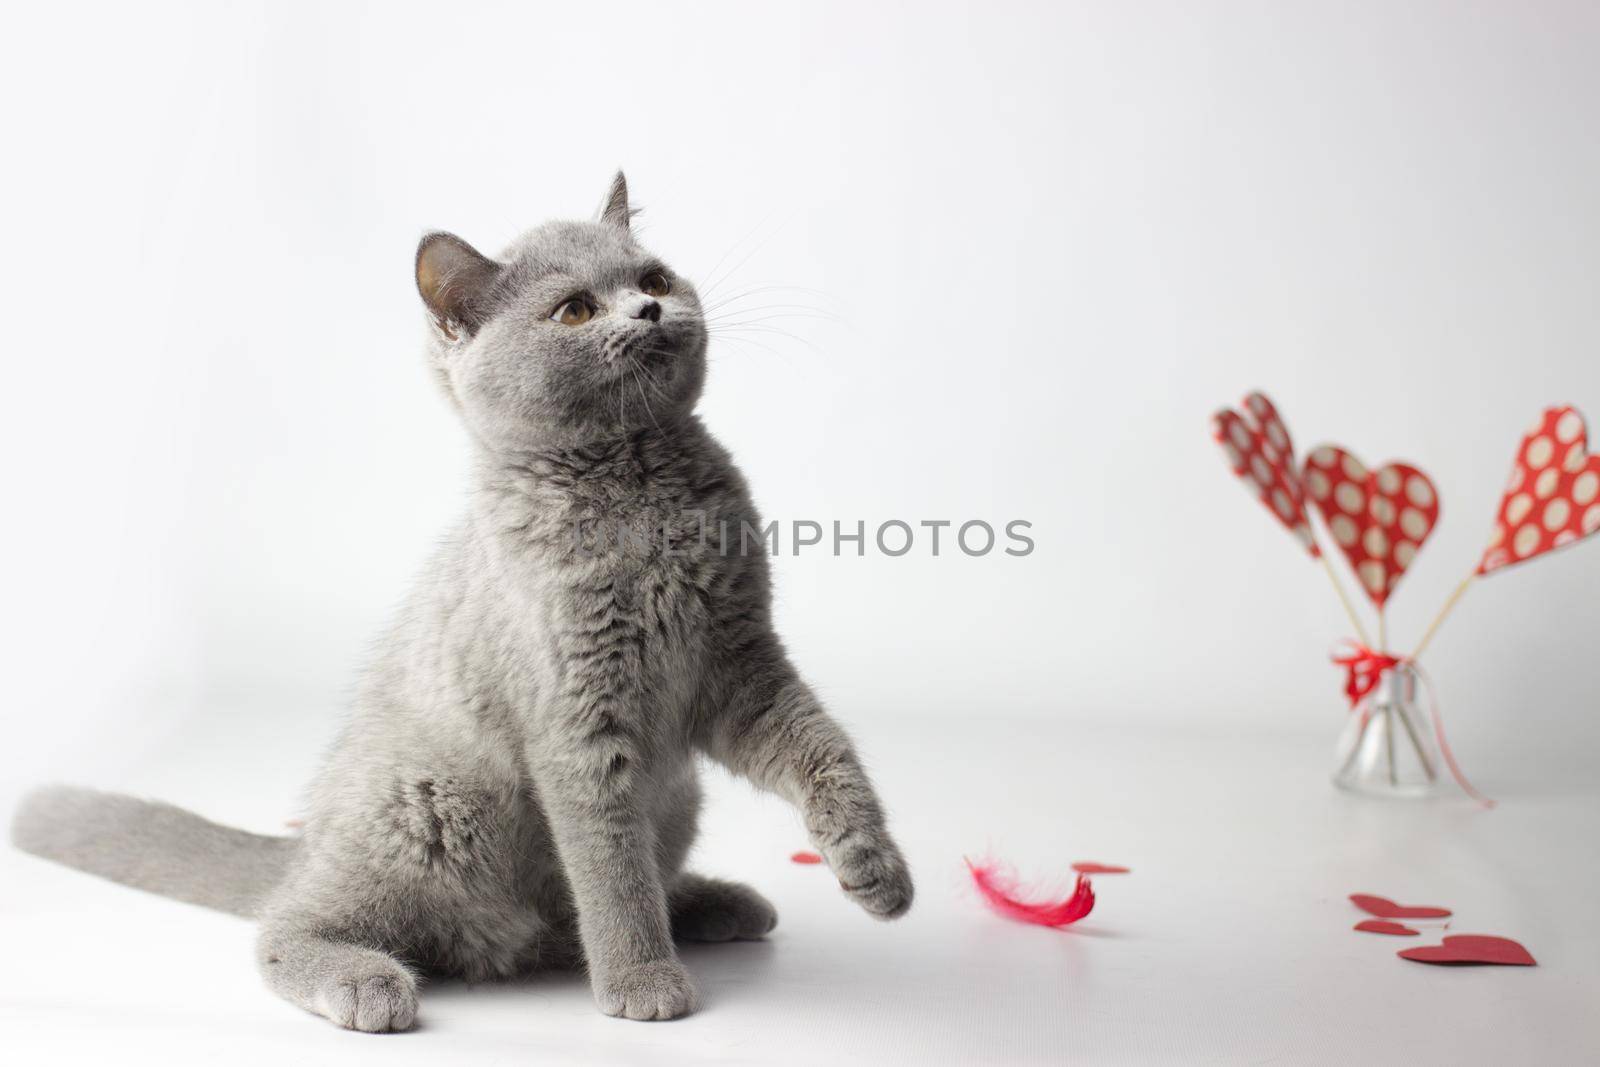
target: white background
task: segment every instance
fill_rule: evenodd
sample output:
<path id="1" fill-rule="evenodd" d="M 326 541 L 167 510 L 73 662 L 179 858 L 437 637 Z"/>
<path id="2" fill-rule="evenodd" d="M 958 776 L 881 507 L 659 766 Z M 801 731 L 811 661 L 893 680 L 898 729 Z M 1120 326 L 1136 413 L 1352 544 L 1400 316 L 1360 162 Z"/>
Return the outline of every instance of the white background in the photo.
<path id="1" fill-rule="evenodd" d="M 1207 432 L 1210 412 L 1257 386 L 1274 395 L 1302 449 L 1331 439 L 1370 459 L 1415 461 L 1439 484 L 1444 518 L 1393 602 L 1391 629 L 1405 645 L 1478 559 L 1520 433 L 1544 405 L 1571 402 L 1600 419 L 1600 66 L 1600 9 L 1576 3 L 510 5 L 37 5 L 9 13 L 3 52 L 6 345 L 4 521 L 6 700 L 0 795 L 45 778 L 139 788 L 243 820 L 292 810 L 305 767 L 260 768 L 262 737 L 309 760 L 326 739 L 367 644 L 462 501 L 467 442 L 424 371 L 410 256 L 424 230 L 447 227 L 492 252 L 538 220 L 591 213 L 616 166 L 626 167 L 646 242 L 747 326 L 716 337 L 703 416 L 737 455 L 773 519 L 1032 521 L 1033 555 L 784 556 L 777 567 L 778 618 L 799 662 L 843 719 L 905 744 L 871 756 L 886 776 L 977 730 L 1065 739 L 1110 722 L 1136 739 L 1118 789 L 1160 790 L 1137 756 L 1194 736 L 1333 738 L 1344 714 L 1328 647 L 1347 630 L 1324 578 L 1230 477 Z M 1599 742 L 1600 546 L 1584 545 L 1481 582 L 1430 653 L 1458 750 L 1481 785 L 1505 798 L 1590 780 Z M 237 800 L 213 787 L 247 764 L 268 792 Z M 1058 837 L 1092 835 L 1093 817 L 1073 816 Z M 182 777 L 174 751 L 205 765 Z"/>

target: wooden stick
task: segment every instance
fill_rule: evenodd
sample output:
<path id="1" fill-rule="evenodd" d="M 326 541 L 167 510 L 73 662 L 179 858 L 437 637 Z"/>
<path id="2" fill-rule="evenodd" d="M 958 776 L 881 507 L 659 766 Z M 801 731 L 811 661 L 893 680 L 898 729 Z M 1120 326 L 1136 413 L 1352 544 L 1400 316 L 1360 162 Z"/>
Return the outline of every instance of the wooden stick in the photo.
<path id="1" fill-rule="evenodd" d="M 1378 645 L 1375 651 L 1382 652 L 1387 652 L 1387 636 L 1386 613 L 1385 608 L 1380 606 L 1378 610 Z"/>
<path id="2" fill-rule="evenodd" d="M 1394 728 L 1393 717 L 1395 712 L 1393 706 L 1389 704 L 1384 704 L 1384 730 L 1389 782 L 1392 787 L 1398 785 L 1394 740 Z"/>
<path id="3" fill-rule="evenodd" d="M 1437 776 L 1435 769 L 1425 752 L 1419 736 L 1410 720 L 1407 706 L 1403 705 L 1398 709 L 1398 716 L 1407 733 L 1424 771 L 1430 785 L 1436 780 Z"/>
<path id="4" fill-rule="evenodd" d="M 1370 647 L 1370 640 L 1354 608 L 1334 570 L 1326 552 L 1320 552 L 1319 558 L 1335 590 L 1347 616 L 1362 644 Z"/>
<path id="5" fill-rule="evenodd" d="M 1476 577 L 1475 573 L 1470 575 L 1458 585 L 1427 629 L 1414 652 L 1408 658 L 1415 661 L 1428 646 L 1439 628 L 1452 611 Z"/>

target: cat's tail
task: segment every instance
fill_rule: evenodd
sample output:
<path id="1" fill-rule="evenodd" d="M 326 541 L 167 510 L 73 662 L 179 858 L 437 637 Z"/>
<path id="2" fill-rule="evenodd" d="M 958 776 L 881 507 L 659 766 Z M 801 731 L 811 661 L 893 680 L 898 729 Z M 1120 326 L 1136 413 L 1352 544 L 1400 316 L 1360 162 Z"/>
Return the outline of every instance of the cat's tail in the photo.
<path id="1" fill-rule="evenodd" d="M 300 842 L 295 838 L 265 836 L 225 827 L 173 806 L 128 796 L 63 786 L 38 788 L 24 797 L 11 826 L 12 842 L 23 851 L 120 883 L 179 900 L 247 917 L 253 915 L 268 892 L 281 881 Z"/>

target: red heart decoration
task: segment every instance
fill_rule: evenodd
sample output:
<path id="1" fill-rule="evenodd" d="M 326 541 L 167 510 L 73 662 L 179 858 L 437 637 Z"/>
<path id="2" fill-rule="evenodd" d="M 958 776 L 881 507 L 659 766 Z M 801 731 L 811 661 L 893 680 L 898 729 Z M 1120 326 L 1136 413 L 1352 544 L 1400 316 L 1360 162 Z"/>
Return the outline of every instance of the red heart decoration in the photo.
<path id="1" fill-rule="evenodd" d="M 1482 575 L 1566 546 L 1600 530 L 1600 456 L 1589 455 L 1584 417 L 1573 407 L 1548 408 L 1525 436 L 1516 458 L 1509 483 L 1498 510 L 1494 532 L 1476 573 Z"/>
<path id="2" fill-rule="evenodd" d="M 1109 865 L 1093 862 L 1078 862 L 1071 865 L 1073 871 L 1082 874 L 1123 874 L 1132 872 L 1130 868 L 1117 865 Z"/>
<path id="3" fill-rule="evenodd" d="M 1291 531 L 1314 558 L 1320 555 L 1305 510 L 1305 493 L 1294 457 L 1292 441 L 1272 402 L 1263 393 L 1253 392 L 1244 399 L 1247 416 L 1225 408 L 1212 417 L 1213 436 L 1223 449 L 1233 471 L 1258 497 L 1279 522 Z"/>
<path id="4" fill-rule="evenodd" d="M 1508 938 L 1484 935 L 1452 935 L 1444 938 L 1442 944 L 1435 946 L 1422 946 L 1399 951 L 1398 955 L 1402 958 L 1418 962 L 1448 965 L 1490 965 L 1535 966 L 1537 962 L 1523 945 Z"/>
<path id="5" fill-rule="evenodd" d="M 1349 898 L 1357 907 L 1381 919 L 1425 919 L 1450 917 L 1452 913 L 1449 909 L 1431 906 L 1404 906 L 1382 897 L 1365 894 L 1351 894 Z"/>
<path id="6" fill-rule="evenodd" d="M 1414 936 L 1419 934 L 1418 930 L 1406 926 L 1400 923 L 1385 920 L 1369 919 L 1357 923 L 1353 929 L 1359 931 L 1401 936 Z"/>
<path id="7" fill-rule="evenodd" d="M 823 857 L 814 852 L 808 851 L 797 851 L 792 854 L 790 858 L 793 863 L 805 865 L 814 865 L 823 863 Z"/>
<path id="8" fill-rule="evenodd" d="M 1440 511 L 1437 491 L 1427 474 L 1408 464 L 1390 463 L 1374 472 L 1343 448 L 1322 445 L 1309 455 L 1302 478 L 1309 498 L 1317 508 L 1334 539 L 1352 566 L 1365 592 L 1381 608 L 1436 525 Z"/>

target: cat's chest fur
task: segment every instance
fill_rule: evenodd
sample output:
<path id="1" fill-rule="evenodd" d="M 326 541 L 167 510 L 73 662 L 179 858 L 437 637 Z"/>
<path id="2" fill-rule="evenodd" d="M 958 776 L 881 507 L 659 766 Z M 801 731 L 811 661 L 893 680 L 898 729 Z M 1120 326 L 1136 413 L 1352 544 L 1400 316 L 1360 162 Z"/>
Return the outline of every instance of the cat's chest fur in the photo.
<path id="1" fill-rule="evenodd" d="M 753 520 L 742 480 L 724 454 L 696 425 L 673 437 L 651 435 L 552 457 L 537 457 L 488 481 L 483 503 L 491 552 L 508 581 L 502 588 L 525 639 L 541 654 L 545 694 L 573 705 L 596 702 L 604 695 L 648 694 L 657 714 L 687 708 L 716 650 L 716 600 L 747 564 L 739 554 L 725 553 L 719 530 Z"/>

